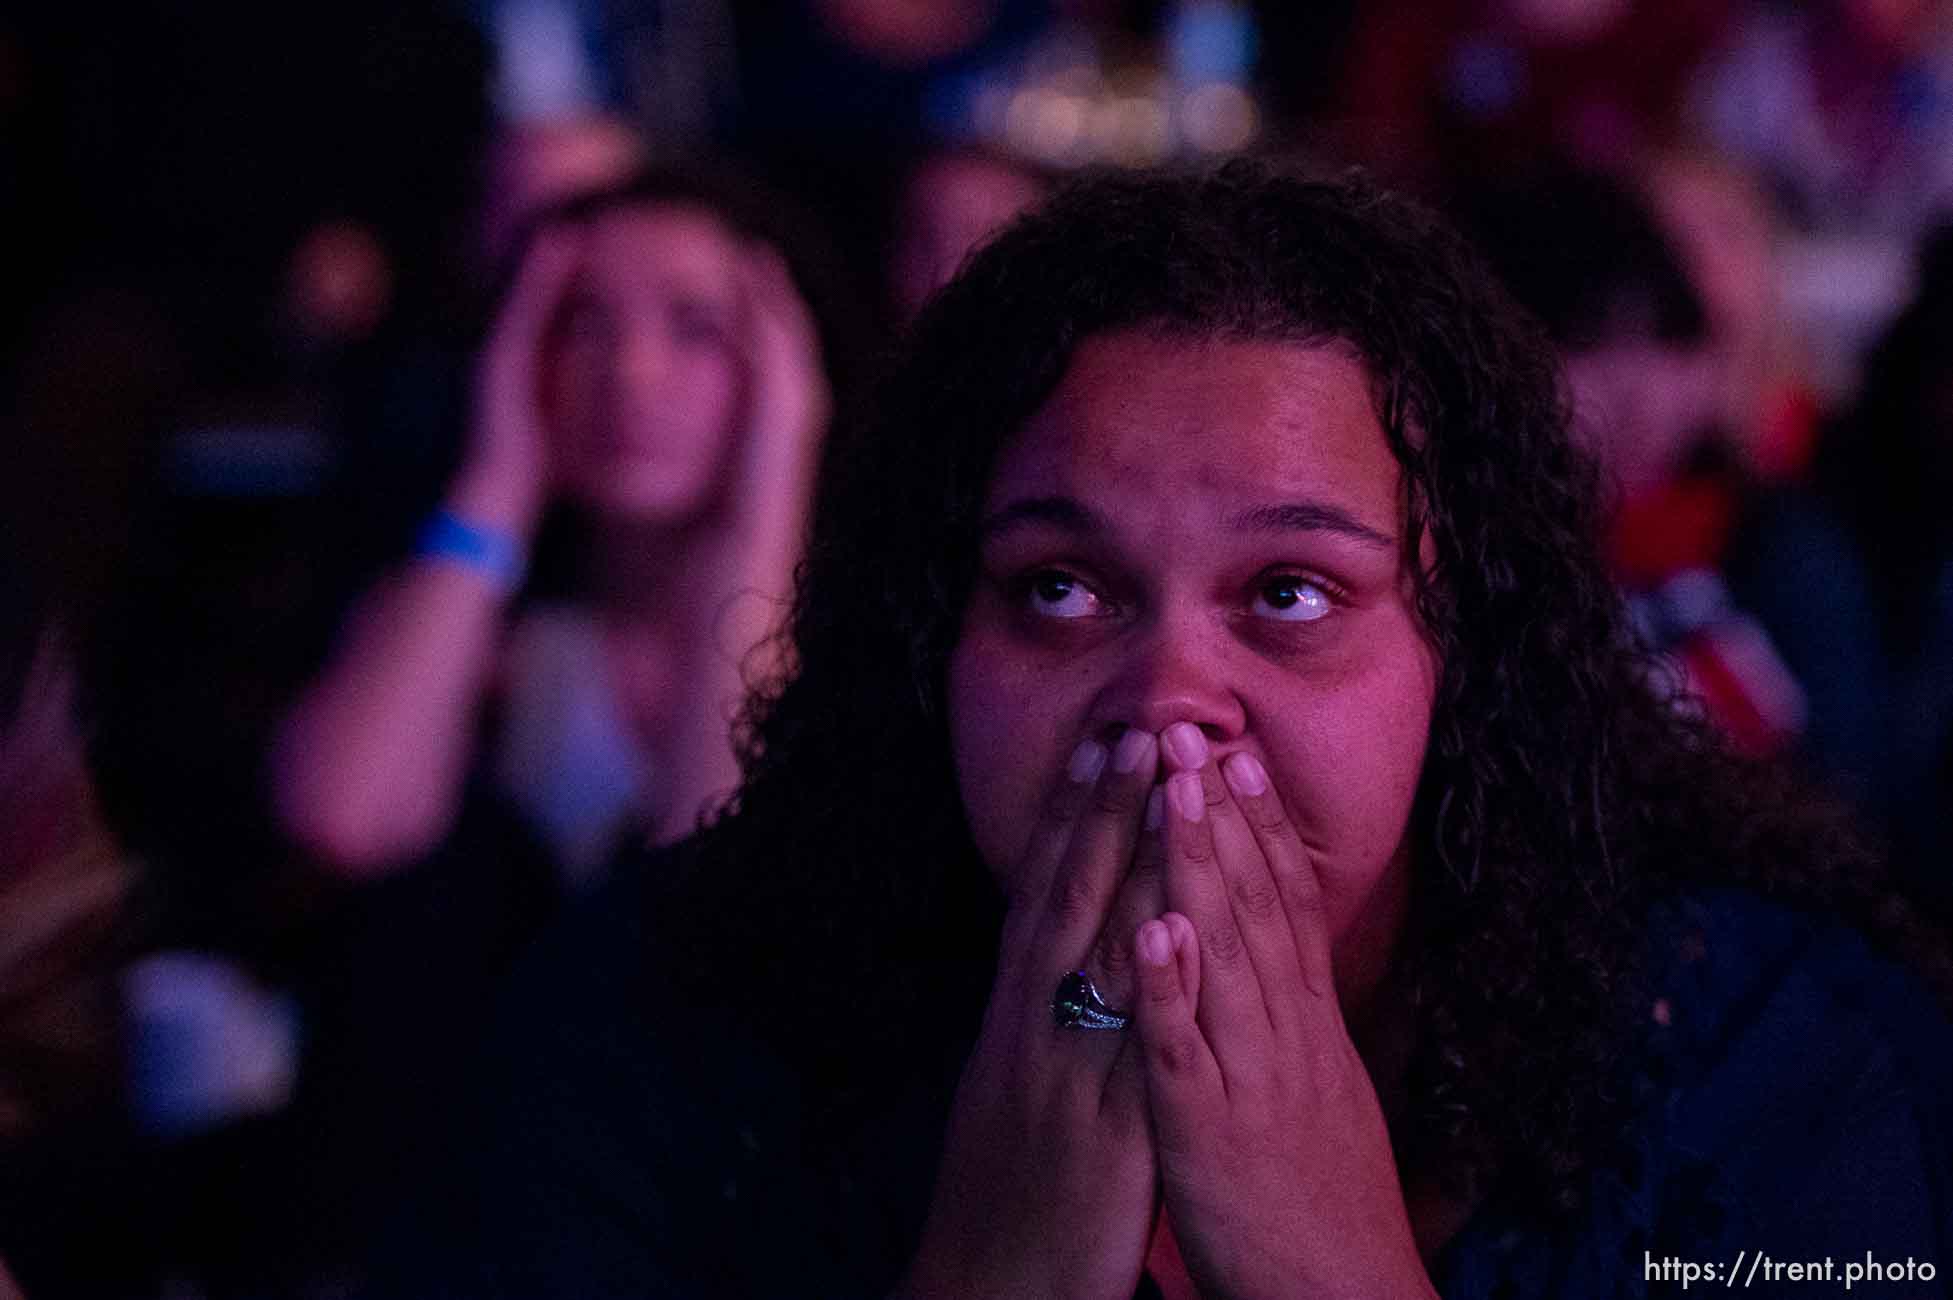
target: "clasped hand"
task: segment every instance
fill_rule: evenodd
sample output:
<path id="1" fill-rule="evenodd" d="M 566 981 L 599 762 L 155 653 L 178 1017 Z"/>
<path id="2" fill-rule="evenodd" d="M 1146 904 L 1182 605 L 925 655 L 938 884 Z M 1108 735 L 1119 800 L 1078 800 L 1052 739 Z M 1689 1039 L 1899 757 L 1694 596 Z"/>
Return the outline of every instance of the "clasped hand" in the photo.
<path id="1" fill-rule="evenodd" d="M 1243 751 L 1216 763 L 1198 729 L 1181 723 L 1159 736 L 1128 730 L 1111 749 L 1086 740 L 1050 796 L 1011 879 L 998 970 L 978 1041 L 959 1087 L 925 1237 L 900 1294 L 1131 1297 L 1158 1223 L 1167 1223 L 1202 1297 L 1434 1296 L 1417 1254 L 1380 1104 L 1338 1005 L 1322 886 L 1307 848 L 1258 760 Z M 1060 1027 L 1050 1005 L 1060 979 L 1081 967 L 1135 1023 L 1122 1033 Z"/>

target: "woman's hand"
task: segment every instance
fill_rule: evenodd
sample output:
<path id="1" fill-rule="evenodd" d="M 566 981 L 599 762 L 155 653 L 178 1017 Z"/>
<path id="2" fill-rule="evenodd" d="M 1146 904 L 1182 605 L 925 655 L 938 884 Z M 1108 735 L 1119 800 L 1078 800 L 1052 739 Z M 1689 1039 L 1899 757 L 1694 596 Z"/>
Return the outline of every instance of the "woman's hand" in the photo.
<path id="1" fill-rule="evenodd" d="M 755 500 L 802 488 L 815 463 L 832 410 L 816 323 L 780 254 L 768 246 L 750 245 L 746 251 L 741 272 L 743 312 L 741 354 L 744 376 L 740 434 L 744 439 L 745 452 L 734 489 Z"/>
<path id="2" fill-rule="evenodd" d="M 1129 870 L 1141 833 L 1142 813 L 1158 761 L 1153 735 L 1131 730 L 1109 751 L 1094 740 L 1082 743 L 1052 796 L 1011 879 L 998 971 L 977 1044 L 959 1086 L 923 1243 L 899 1294 L 906 1297 L 949 1296 L 1130 1297 L 1137 1285 L 1156 1216 L 1156 1179 L 1137 1044 L 1130 1034 L 1059 1027 L 1051 1002 L 1062 976 L 1083 966 Z"/>
<path id="3" fill-rule="evenodd" d="M 1247 753 L 1232 754 L 1219 771 L 1197 729 L 1178 723 L 1162 741 L 1168 760 L 1165 891 L 1173 912 L 1138 927 L 1138 1026 L 1167 1214 L 1191 1276 L 1204 1297 L 1436 1295 L 1418 1257 L 1382 1109 L 1339 1010 L 1321 887 L 1308 853 L 1259 762 Z M 1184 971 L 1198 965 L 1198 993 L 1188 989 Z"/>
<path id="4" fill-rule="evenodd" d="M 722 599 L 736 593 L 739 599 L 719 609 L 715 638 L 720 649 L 740 657 L 779 628 L 791 597 L 793 573 L 803 549 L 817 470 L 832 408 L 815 322 L 778 253 L 764 246 L 750 246 L 743 261 L 740 358 L 744 376 L 735 454 L 720 516 L 699 541 L 708 553 L 693 557 L 693 568 Z"/>
<path id="5" fill-rule="evenodd" d="M 791 594 L 793 572 L 804 544 L 818 466 L 832 409 L 816 324 L 778 252 L 763 246 L 749 246 L 741 266 L 741 317 L 739 353 L 743 376 L 735 451 L 719 526 L 711 530 L 718 577 L 726 589 L 761 595 L 773 604 L 771 622 L 776 622 Z"/>
<path id="6" fill-rule="evenodd" d="M 577 230 L 566 225 L 542 229 L 530 246 L 484 348 L 477 373 L 474 421 L 464 459 L 449 494 L 449 505 L 466 518 L 526 538 L 532 534 L 552 491 L 550 457 L 542 395 L 542 378 L 548 333 L 580 263 L 581 248 Z"/>
<path id="7" fill-rule="evenodd" d="M 733 458 L 719 508 L 694 530 L 671 566 L 675 580 L 687 590 L 690 613 L 680 639 L 681 672 L 690 684 L 689 697 L 663 747 L 672 782 L 657 839 L 668 841 L 692 832 L 701 813 L 718 805 L 739 781 L 730 737 L 741 703 L 753 687 L 774 684 L 790 670 L 783 631 L 791 608 L 794 574 L 804 546 L 818 466 L 831 409 L 815 323 L 777 252 L 757 245 L 747 250 L 742 269 L 742 316 L 739 348 L 744 377 Z"/>

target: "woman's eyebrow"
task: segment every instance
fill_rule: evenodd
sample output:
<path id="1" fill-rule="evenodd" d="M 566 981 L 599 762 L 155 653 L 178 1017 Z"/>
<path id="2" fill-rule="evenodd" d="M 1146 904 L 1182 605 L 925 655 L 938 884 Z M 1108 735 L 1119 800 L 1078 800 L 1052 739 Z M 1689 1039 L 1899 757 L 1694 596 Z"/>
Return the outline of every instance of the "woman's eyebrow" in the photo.
<path id="1" fill-rule="evenodd" d="M 1071 497 L 1059 495 L 1017 499 L 1000 508 L 983 520 L 979 530 L 982 538 L 987 539 L 1021 526 L 1032 524 L 1042 524 L 1077 534 L 1086 534 L 1104 531 L 1104 522 L 1098 514 Z"/>
<path id="2" fill-rule="evenodd" d="M 1393 538 L 1363 523 L 1341 507 L 1318 501 L 1298 501 L 1255 507 L 1235 515 L 1230 522 L 1235 531 L 1250 532 L 1324 531 L 1339 534 L 1375 548 L 1395 551 L 1397 543 Z"/>
<path id="3" fill-rule="evenodd" d="M 1331 532 L 1348 537 L 1372 548 L 1395 551 L 1397 544 L 1393 538 L 1365 524 L 1340 507 L 1320 501 L 1296 501 L 1250 508 L 1234 516 L 1229 525 L 1236 532 L 1283 532 L 1306 531 Z M 980 536 L 986 540 L 1025 525 L 1040 524 L 1078 535 L 1105 532 L 1105 522 L 1099 514 L 1073 498 L 1061 495 L 1015 499 L 988 516 L 980 526 Z"/>

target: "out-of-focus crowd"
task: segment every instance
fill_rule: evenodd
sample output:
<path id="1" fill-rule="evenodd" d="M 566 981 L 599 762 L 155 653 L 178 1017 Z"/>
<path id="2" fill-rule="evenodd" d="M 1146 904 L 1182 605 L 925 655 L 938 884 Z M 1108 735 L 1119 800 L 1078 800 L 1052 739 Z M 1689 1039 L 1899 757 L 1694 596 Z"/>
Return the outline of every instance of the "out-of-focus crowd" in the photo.
<path id="1" fill-rule="evenodd" d="M 1842 794 L 1926 897 L 1953 898 L 1953 236 L 1953 6 L 1934 0 L 497 0 L 261 6 L 224 3 L 12 7 L 0 20 L 0 1089 L 0 1258 L 27 1295 L 272 1297 L 352 1294 L 395 1187 L 412 1175 L 502 973 L 554 911 L 601 879 L 628 838 L 678 839 L 733 788 L 741 695 L 792 670 L 777 632 L 823 458 L 868 399 L 879 358 L 972 246 L 1080 167 L 1210 163 L 1247 150 L 1326 169 L 1357 163 L 1430 200 L 1473 235 L 1565 354 L 1569 400 L 1616 493 L 1611 553 L 1640 623 L 1739 747 L 1804 764 Z"/>

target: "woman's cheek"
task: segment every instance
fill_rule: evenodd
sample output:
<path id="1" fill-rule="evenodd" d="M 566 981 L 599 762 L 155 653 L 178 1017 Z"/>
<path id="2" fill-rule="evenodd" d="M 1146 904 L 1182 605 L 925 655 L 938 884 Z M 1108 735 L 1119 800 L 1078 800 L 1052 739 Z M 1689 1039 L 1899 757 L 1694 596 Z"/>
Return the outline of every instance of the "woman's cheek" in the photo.
<path id="1" fill-rule="evenodd" d="M 967 819 L 977 848 L 996 877 L 1003 882 L 1021 858 L 1049 783 L 1063 767 L 1064 755 L 1054 753 L 1053 711 L 1033 706 L 1021 674 L 1014 673 L 986 640 L 967 638 L 952 657 L 949 681 L 952 750 Z"/>

